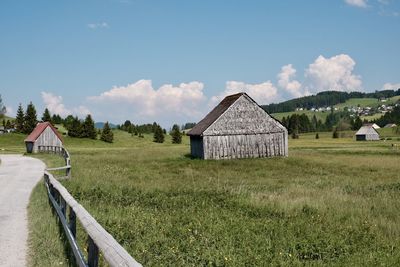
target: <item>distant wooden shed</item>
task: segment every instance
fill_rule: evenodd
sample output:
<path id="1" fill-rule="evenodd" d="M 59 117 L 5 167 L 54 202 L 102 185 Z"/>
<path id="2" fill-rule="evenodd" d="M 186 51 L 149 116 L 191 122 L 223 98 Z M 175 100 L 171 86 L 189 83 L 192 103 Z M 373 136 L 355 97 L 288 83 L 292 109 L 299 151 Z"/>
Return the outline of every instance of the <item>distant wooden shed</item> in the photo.
<path id="1" fill-rule="evenodd" d="M 49 146 L 62 147 L 63 143 L 62 138 L 60 134 L 54 127 L 51 123 L 47 122 L 38 123 L 32 132 L 25 140 L 26 148 L 28 153 L 37 153 L 40 146 Z"/>
<path id="2" fill-rule="evenodd" d="M 387 124 L 383 127 L 386 128 L 393 128 L 398 126 L 394 123 L 390 123 L 388 124 Z"/>
<path id="3" fill-rule="evenodd" d="M 356 140 L 359 141 L 373 141 L 380 140 L 380 136 L 373 126 L 369 125 L 364 125 L 366 126 L 362 126 L 356 133 Z"/>
<path id="4" fill-rule="evenodd" d="M 278 121 L 273 118 L 265 111 L 250 97 L 245 93 L 239 93 L 225 97 L 204 119 L 203 119 L 187 133 L 190 137 L 191 153 L 192 156 L 204 159 L 220 159 L 243 158 L 269 157 L 278 156 L 288 156 L 288 133 L 286 128 Z"/>

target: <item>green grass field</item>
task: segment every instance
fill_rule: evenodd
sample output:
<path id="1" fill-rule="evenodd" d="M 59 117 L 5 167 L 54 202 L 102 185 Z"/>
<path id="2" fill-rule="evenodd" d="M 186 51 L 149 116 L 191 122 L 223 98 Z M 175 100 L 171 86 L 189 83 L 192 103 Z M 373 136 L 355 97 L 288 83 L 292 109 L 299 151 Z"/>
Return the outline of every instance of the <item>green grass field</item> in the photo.
<path id="1" fill-rule="evenodd" d="M 331 139 L 332 133 L 319 133 L 320 139 L 315 139 L 315 134 L 301 135 L 299 140 L 289 140 L 289 158 L 284 158 L 207 161 L 188 158 L 189 147 L 187 137 L 182 145 L 171 145 L 169 139 L 163 144 L 153 143 L 150 135 L 144 138 L 132 137 L 125 132 L 115 131 L 115 144 L 108 144 L 94 140 L 65 138 L 65 144 L 72 156 L 72 180 L 62 182 L 81 204 L 144 266 L 317 266 L 361 266 L 397 266 L 400 261 L 400 215 L 398 211 L 400 207 L 400 151 L 391 145 L 400 145 L 399 137 L 389 132 L 384 132 L 392 140 L 372 142 L 357 142 L 352 139 L 352 132 L 342 133 L 343 138 Z M 42 183 L 33 192 L 29 209 L 30 219 L 30 266 L 68 266 L 62 241 L 58 237 L 56 223 L 51 214 Z M 0 147 L 9 147 L 14 151 L 23 151 L 22 137 L 18 135 L 7 137 L 0 136 Z M 61 159 L 50 155 L 38 155 L 51 166 L 62 164 Z M 79 232 L 80 243 L 85 244 L 82 232 Z"/>

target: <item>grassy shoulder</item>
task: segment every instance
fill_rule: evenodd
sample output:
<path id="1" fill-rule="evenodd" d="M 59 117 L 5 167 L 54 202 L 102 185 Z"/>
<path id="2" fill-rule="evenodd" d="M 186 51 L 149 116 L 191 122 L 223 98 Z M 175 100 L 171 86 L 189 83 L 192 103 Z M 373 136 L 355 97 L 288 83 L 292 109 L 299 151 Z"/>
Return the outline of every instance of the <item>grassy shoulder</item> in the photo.
<path id="1" fill-rule="evenodd" d="M 305 265 L 320 266 L 384 265 L 393 266 L 400 261 L 400 251 L 396 248 L 400 242 L 400 198 L 399 194 L 400 166 L 400 151 L 392 148 L 391 143 L 400 144 L 398 140 L 370 142 L 356 142 L 352 137 L 353 132 L 344 133 L 343 138 L 333 139 L 331 133 L 319 133 L 320 139 L 315 139 L 315 134 L 301 135 L 299 140 L 289 140 L 289 158 L 283 158 L 212 161 L 195 160 L 188 157 L 189 143 L 186 137 L 182 145 L 171 145 L 169 138 L 165 144 L 154 144 L 151 136 L 140 138 L 116 130 L 114 144 L 107 144 L 96 140 L 74 139 L 66 138 L 65 143 L 72 156 L 72 179 L 62 182 L 77 200 L 124 246 L 133 257 L 146 266 L 185 266 L 189 265 L 236 266 L 252 265 L 257 266 L 301 266 Z M 38 187 L 32 195 L 32 205 L 37 205 L 31 219 L 37 227 L 37 235 L 31 234 L 38 244 L 32 246 L 32 252 L 43 266 L 58 261 L 67 264 L 61 253 L 63 248 L 62 243 L 52 244 L 52 240 L 42 240 L 41 231 L 56 232 L 47 225 L 50 209 L 44 192 Z M 84 245 L 83 235 L 79 235 L 80 241 Z"/>
<path id="2" fill-rule="evenodd" d="M 68 257 L 66 257 L 66 247 L 65 240 L 61 238 L 60 231 L 56 217 L 52 212 L 50 204 L 48 200 L 47 193 L 43 182 L 39 182 L 30 195 L 30 202 L 28 206 L 28 220 L 29 234 L 28 243 L 29 249 L 28 266 L 70 266 Z"/>
<path id="3" fill-rule="evenodd" d="M 67 240 L 61 235 L 62 231 L 59 226 L 58 221 L 55 214 L 53 214 L 47 195 L 47 192 L 42 179 L 35 187 L 31 193 L 30 200 L 28 207 L 28 224 L 29 234 L 28 243 L 29 249 L 28 266 L 71 266 L 70 258 L 68 256 Z M 33 156 L 45 162 L 47 167 L 56 167 L 63 166 L 64 160 L 60 157 L 54 155 L 42 154 L 37 154 Z"/>

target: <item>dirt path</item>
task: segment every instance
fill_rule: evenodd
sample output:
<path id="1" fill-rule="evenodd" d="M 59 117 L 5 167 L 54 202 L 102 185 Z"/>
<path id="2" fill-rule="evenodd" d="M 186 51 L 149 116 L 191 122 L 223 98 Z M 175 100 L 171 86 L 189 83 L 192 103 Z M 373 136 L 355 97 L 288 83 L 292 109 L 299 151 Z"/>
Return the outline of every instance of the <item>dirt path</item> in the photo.
<path id="1" fill-rule="evenodd" d="M 27 208 L 30 194 L 33 188 L 42 177 L 45 166 L 43 162 L 37 159 L 26 157 L 19 155 L 0 155 L 1 162 L 0 165 L 0 266 L 26 266 L 27 242 L 28 233 L 27 214 Z"/>

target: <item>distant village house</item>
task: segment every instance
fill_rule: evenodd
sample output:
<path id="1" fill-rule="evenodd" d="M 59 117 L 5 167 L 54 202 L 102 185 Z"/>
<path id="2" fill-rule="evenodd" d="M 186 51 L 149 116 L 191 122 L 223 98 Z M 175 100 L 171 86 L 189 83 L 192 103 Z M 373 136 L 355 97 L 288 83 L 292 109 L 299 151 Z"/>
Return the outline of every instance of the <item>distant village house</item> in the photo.
<path id="1" fill-rule="evenodd" d="M 221 159 L 244 158 L 269 157 L 278 156 L 288 156 L 288 133 L 286 128 L 278 121 L 273 118 L 267 113 L 251 98 L 245 93 L 239 93 L 225 97 L 208 115 L 192 128 L 188 133 L 190 137 L 191 151 L 191 156 L 206 159 Z"/>

